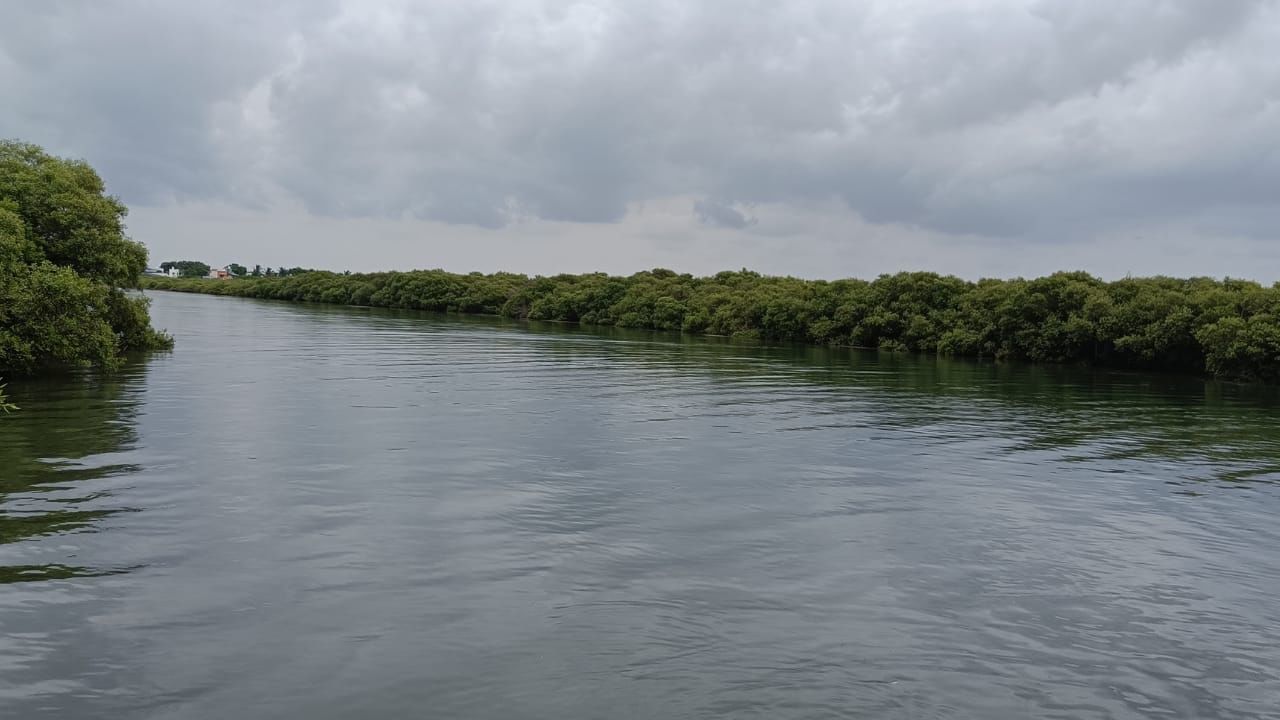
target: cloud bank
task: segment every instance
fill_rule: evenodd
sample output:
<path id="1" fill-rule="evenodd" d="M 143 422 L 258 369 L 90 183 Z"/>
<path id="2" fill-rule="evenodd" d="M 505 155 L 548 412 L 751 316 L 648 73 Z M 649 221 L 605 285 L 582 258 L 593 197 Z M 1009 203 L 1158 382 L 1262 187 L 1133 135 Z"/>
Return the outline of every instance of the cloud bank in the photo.
<path id="1" fill-rule="evenodd" d="M 675 266 L 723 245 L 722 266 L 742 257 L 777 271 L 866 272 L 843 256 L 889 234 L 899 246 L 931 246 L 924 263 L 977 275 L 1011 257 L 1061 253 L 1061 267 L 1087 266 L 1109 275 L 1149 268 L 1108 266 L 1108 257 L 1148 256 L 1157 270 L 1180 256 L 1175 272 L 1279 273 L 1280 67 L 1280 3 L 1270 0 L 1138 0 L 1122 3 L 1005 0 L 556 2 L 545 0 L 161 3 L 115 0 L 106 2 L 9 3 L 0 30 L 0 130 L 91 161 L 135 211 L 134 233 L 157 249 L 196 251 L 176 238 L 194 223 L 252 217 L 278 234 L 254 236 L 262 254 L 305 265 L 311 249 L 300 228 L 407 225 L 378 247 L 383 264 L 425 264 L 458 238 L 540 241 L 547 254 L 563 255 L 556 238 L 595 233 L 594 265 L 662 259 Z M 796 269 L 793 259 L 820 251 L 832 259 Z M 1250 255 L 1245 269 L 1221 260 Z"/>

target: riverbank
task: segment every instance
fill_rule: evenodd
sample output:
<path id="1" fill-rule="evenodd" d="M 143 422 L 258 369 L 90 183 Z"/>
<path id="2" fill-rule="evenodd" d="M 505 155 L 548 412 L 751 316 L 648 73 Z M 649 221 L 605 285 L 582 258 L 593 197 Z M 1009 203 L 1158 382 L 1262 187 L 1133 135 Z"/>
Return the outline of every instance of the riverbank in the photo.
<path id="1" fill-rule="evenodd" d="M 1036 279 L 970 281 L 926 272 L 904 272 L 871 280 L 811 281 L 788 277 L 770 277 L 746 270 L 699 277 L 659 269 L 623 277 L 595 274 L 534 277 L 510 273 L 464 274 L 424 270 L 359 274 L 313 272 L 289 277 L 224 280 L 143 278 L 142 288 L 269 299 L 499 315 L 523 319 L 561 321 L 831 345 L 849 345 L 959 356 L 1183 372 L 1249 381 L 1280 382 L 1280 285 L 1266 287 L 1252 281 L 1154 277 L 1107 282 L 1084 273 L 1060 273 Z"/>

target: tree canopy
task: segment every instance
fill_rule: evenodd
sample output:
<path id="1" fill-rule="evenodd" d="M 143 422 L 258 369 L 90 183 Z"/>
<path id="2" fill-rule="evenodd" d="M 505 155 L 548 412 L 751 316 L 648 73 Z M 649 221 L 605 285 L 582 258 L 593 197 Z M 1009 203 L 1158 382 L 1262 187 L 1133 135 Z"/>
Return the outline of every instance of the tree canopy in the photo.
<path id="1" fill-rule="evenodd" d="M 657 268 L 625 277 L 596 274 L 535 277 L 508 273 L 460 275 L 438 270 L 360 274 L 309 272 L 226 283 L 147 280 L 152 287 L 252 297 L 502 315 L 535 320 L 565 321 L 799 342 L 867 347 L 1000 359 L 1087 364 L 1208 374 L 1220 377 L 1280 382 L 1280 285 L 1265 287 L 1253 281 L 1151 277 L 1106 282 L 1083 272 L 1062 272 L 1042 278 L 970 281 L 928 272 L 904 272 L 867 280 L 808 281 L 790 277 L 770 277 L 743 269 L 701 278 Z"/>
<path id="2" fill-rule="evenodd" d="M 86 162 L 53 157 L 34 145 L 16 141 L 0 141 L 0 371 L 23 373 L 52 368 L 89 365 L 115 367 L 127 352 L 167 346 L 171 340 L 151 327 L 145 298 L 124 291 L 137 286 L 148 256 L 144 247 L 125 236 L 123 220 L 127 210 L 119 200 L 106 194 L 103 181 Z"/>
<path id="3" fill-rule="evenodd" d="M 208 264 L 199 261 L 187 260 L 181 261 L 168 261 L 161 263 L 160 268 L 167 271 L 173 268 L 178 268 L 181 277 L 192 278 L 205 277 L 209 272 L 211 268 Z"/>

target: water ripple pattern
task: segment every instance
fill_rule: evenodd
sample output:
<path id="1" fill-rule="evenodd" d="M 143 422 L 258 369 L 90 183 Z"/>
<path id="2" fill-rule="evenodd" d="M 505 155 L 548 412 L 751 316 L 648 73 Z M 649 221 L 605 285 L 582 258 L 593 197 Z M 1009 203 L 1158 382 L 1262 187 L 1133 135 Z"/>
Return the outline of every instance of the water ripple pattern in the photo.
<path id="1" fill-rule="evenodd" d="M 1280 718 L 1280 409 L 1274 391 L 1177 377 L 961 362 L 838 349 L 763 347 L 720 340 L 399 312 L 154 293 L 155 322 L 177 336 L 175 352 L 130 365 L 123 373 L 12 383 L 22 413 L 0 419 L 0 718 L 609 718 L 1194 718 L 1202 720 Z"/>

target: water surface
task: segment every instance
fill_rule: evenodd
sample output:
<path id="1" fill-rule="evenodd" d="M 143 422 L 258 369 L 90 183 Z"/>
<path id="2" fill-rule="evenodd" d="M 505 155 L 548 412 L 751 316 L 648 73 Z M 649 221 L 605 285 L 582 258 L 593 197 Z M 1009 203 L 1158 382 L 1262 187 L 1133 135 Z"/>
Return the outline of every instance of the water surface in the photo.
<path id="1" fill-rule="evenodd" d="M 1280 408 L 1272 391 L 1176 377 L 960 362 L 841 350 L 754 347 L 720 340 L 153 292 L 155 322 L 177 336 L 177 349 L 111 375 L 12 384 L 22 412 L 0 420 L 0 717 L 9 718 L 1123 718 L 1280 718 Z"/>

